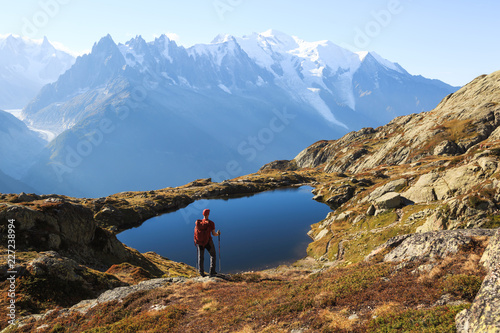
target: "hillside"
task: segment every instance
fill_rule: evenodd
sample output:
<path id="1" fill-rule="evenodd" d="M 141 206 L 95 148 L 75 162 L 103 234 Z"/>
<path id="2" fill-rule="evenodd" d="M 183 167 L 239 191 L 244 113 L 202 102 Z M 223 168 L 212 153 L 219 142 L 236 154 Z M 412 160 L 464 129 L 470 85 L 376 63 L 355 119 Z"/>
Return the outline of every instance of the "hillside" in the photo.
<path id="1" fill-rule="evenodd" d="M 478 78 L 445 99 L 432 111 L 400 117 L 383 126 L 352 132 L 337 140 L 316 142 L 290 161 L 281 160 L 266 165 L 257 173 L 222 182 L 203 179 L 178 187 L 145 192 L 125 192 L 98 199 L 81 199 L 62 196 L 4 195 L 0 196 L 0 215 L 4 232 L 7 218 L 16 218 L 19 236 L 19 303 L 23 315 L 46 313 L 23 318 L 5 332 L 109 332 L 146 330 L 152 332 L 392 332 L 406 331 L 427 332 L 498 332 L 500 320 L 499 274 L 500 242 L 500 139 L 500 71 Z M 290 266 L 217 278 L 193 278 L 193 269 L 150 253 L 142 254 L 119 243 L 113 233 L 139 225 L 150 217 L 186 206 L 198 199 L 221 198 L 304 184 L 314 186 L 315 199 L 329 205 L 333 211 L 311 227 L 308 257 Z M 72 286 L 83 283 L 82 294 L 61 287 L 66 279 Z M 5 281 L 1 286 L 4 292 L 9 288 Z"/>

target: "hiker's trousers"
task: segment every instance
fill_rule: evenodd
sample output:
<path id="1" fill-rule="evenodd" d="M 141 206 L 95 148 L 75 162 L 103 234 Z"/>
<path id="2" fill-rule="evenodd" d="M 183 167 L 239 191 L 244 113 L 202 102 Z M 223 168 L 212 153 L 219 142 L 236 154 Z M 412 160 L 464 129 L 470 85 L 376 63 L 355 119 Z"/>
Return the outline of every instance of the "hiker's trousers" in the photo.
<path id="1" fill-rule="evenodd" d="M 210 239 L 207 245 L 203 246 L 201 245 L 197 245 L 198 251 L 198 267 L 200 275 L 204 275 L 204 261 L 205 249 L 209 251 L 210 257 L 210 274 L 216 274 L 216 253 L 214 244 L 212 239 Z"/>

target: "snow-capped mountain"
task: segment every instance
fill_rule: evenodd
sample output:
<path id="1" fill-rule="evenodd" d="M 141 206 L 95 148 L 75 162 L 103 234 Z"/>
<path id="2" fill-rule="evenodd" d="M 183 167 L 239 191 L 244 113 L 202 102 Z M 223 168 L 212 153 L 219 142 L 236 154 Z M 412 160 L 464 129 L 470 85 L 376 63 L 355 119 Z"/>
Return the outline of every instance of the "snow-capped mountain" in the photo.
<path id="1" fill-rule="evenodd" d="M 42 86 L 56 81 L 60 74 L 64 72 L 72 66 L 75 60 L 74 56 L 53 46 L 45 37 L 43 40 L 32 40 L 27 38 L 10 35 L 4 36 L 0 35 L 0 108 L 5 109 L 21 109 L 38 93 Z"/>
<path id="2" fill-rule="evenodd" d="M 91 53 L 77 58 L 75 64 L 55 82 L 44 87 L 37 96 L 23 111 L 24 118 L 33 126 L 60 134 L 51 144 L 27 177 L 26 182 L 44 191 L 81 195 L 102 195 L 125 190 L 146 189 L 177 185 L 196 178 L 209 177 L 220 180 L 253 171 L 270 160 L 293 157 L 302 148 L 317 140 L 341 136 L 349 131 L 368 126 L 378 126 L 399 115 L 430 110 L 445 96 L 457 89 L 442 82 L 411 75 L 400 66 L 372 52 L 353 53 L 328 41 L 308 42 L 271 30 L 264 33 L 241 37 L 219 35 L 211 44 L 199 44 L 185 49 L 163 35 L 149 43 L 139 36 L 123 44 L 116 44 L 109 34 L 94 45 Z"/>
<path id="3" fill-rule="evenodd" d="M 327 121 L 345 129 L 352 129 L 359 126 L 360 114 L 356 114 L 356 123 L 339 121 L 339 118 L 345 118 L 347 110 L 361 113 L 361 122 L 377 125 L 390 121 L 394 116 L 431 109 L 443 95 L 457 89 L 435 80 L 428 80 L 410 75 L 399 64 L 390 62 L 374 52 L 352 52 L 342 48 L 329 41 L 307 42 L 274 30 L 270 30 L 263 33 L 240 37 L 218 35 L 211 44 L 200 44 L 184 49 L 164 35 L 149 44 L 139 36 L 124 44 L 116 45 L 109 34 L 93 47 L 92 54 L 81 57 L 74 69 L 55 84 L 47 88 L 25 111 L 25 116 L 38 127 L 49 128 L 59 133 L 70 128 L 85 116 L 87 112 L 70 114 L 60 119 L 50 116 L 54 111 L 49 104 L 66 102 L 68 96 L 83 95 L 93 89 L 100 90 L 99 97 L 108 96 L 108 82 L 117 77 L 142 76 L 159 84 L 188 88 L 194 91 L 218 88 L 228 94 L 244 94 L 253 88 L 275 86 L 285 91 L 298 104 L 305 104 L 311 107 Z M 393 80 L 390 84 L 395 85 L 404 83 L 408 90 L 413 90 L 412 101 L 397 110 L 392 104 L 404 99 L 397 96 L 387 97 L 387 105 L 373 105 L 370 101 L 377 90 L 381 90 L 379 72 Z M 369 80 L 376 84 L 367 89 L 353 78 L 365 72 L 371 61 L 376 65 L 369 69 L 373 75 Z M 407 87 L 408 80 L 418 82 L 418 87 Z M 363 108 L 364 103 L 370 105 L 369 111 Z M 391 91 L 383 91 L 385 96 Z"/>

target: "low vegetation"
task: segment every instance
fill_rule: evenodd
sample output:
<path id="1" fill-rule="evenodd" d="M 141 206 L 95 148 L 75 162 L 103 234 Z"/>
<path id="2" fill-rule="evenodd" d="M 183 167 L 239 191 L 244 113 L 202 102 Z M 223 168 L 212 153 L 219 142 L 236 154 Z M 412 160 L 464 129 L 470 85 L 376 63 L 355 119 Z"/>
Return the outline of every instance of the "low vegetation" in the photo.
<path id="1" fill-rule="evenodd" d="M 99 304 L 85 313 L 73 312 L 61 314 L 55 311 L 42 320 L 17 328 L 16 332 L 226 332 L 288 332 L 293 329 L 301 329 L 305 332 L 454 332 L 453 316 L 468 305 L 485 275 L 473 259 L 466 273 L 455 275 L 447 274 L 462 269 L 463 258 L 474 254 L 463 252 L 449 259 L 431 273 L 427 272 L 419 273 L 415 271 L 423 262 L 400 265 L 374 262 L 357 264 L 315 272 L 303 269 L 286 269 L 234 275 L 230 281 L 218 280 L 187 280 L 183 283 L 170 284 L 150 291 L 133 293 L 122 300 Z M 436 304 L 444 295 L 459 304 Z"/>

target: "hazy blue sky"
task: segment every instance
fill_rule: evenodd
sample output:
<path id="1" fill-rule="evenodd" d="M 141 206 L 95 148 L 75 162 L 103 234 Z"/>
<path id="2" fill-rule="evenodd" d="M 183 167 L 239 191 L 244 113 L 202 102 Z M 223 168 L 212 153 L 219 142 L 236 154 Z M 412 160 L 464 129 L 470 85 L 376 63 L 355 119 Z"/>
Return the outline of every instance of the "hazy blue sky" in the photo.
<path id="1" fill-rule="evenodd" d="M 375 51 L 385 58 L 399 63 L 411 73 L 439 79 L 454 85 L 463 85 L 478 75 L 500 70 L 499 16 L 500 12 L 500 2 L 493 0 L 473 1 L 389 0 L 314 0 L 304 1 L 282 0 L 161 0 L 126 1 L 120 0 L 36 0 L 6 1 L 0 0 L 0 34 L 12 33 L 34 38 L 46 36 L 52 41 L 59 42 L 72 50 L 80 53 L 91 49 L 94 42 L 109 33 L 116 42 L 124 42 L 138 34 L 148 41 L 161 34 L 168 33 L 184 46 L 209 42 L 219 33 L 241 36 L 273 28 L 308 41 L 329 40 L 354 51 L 366 50 Z"/>

